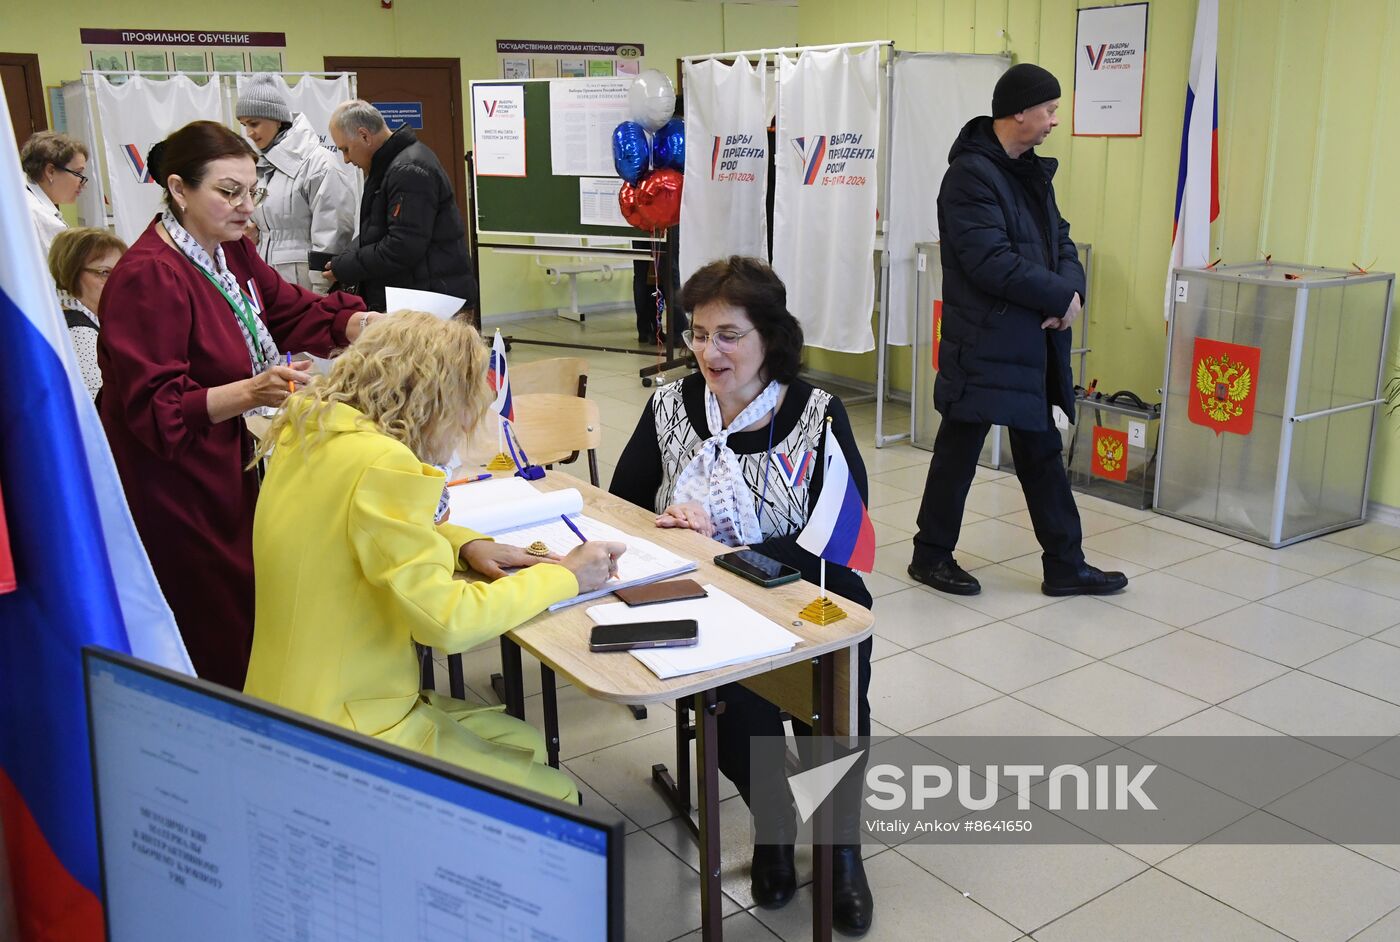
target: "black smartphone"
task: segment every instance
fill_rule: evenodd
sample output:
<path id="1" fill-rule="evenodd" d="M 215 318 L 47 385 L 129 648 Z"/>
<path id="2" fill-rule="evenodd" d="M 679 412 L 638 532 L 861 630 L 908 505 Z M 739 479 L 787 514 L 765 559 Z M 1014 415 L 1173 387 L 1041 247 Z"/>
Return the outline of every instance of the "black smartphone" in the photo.
<path id="1" fill-rule="evenodd" d="M 323 272 L 326 264 L 338 256 L 333 253 L 310 251 L 308 253 L 308 268 L 313 271 L 318 272 Z"/>
<path id="2" fill-rule="evenodd" d="M 752 550 L 739 550 L 716 556 L 713 561 L 717 565 L 764 587 L 772 587 L 798 580 L 802 576 L 799 570 Z"/>
<path id="3" fill-rule="evenodd" d="M 698 643 L 698 622 L 693 619 L 674 620 L 612 625 L 597 625 L 592 628 L 589 645 L 590 651 L 620 651 L 643 648 L 682 647 L 693 646 Z"/>

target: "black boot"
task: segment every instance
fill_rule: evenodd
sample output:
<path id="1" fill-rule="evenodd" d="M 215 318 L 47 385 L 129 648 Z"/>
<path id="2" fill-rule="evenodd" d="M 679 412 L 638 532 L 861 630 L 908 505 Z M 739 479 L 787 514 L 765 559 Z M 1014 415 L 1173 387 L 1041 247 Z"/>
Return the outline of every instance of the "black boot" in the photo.
<path id="1" fill-rule="evenodd" d="M 793 844 L 755 844 L 753 853 L 751 871 L 751 891 L 755 903 L 766 909 L 777 909 L 786 905 L 795 894 L 797 886 Z"/>
<path id="2" fill-rule="evenodd" d="M 833 926 L 839 931 L 850 936 L 863 936 L 869 929 L 873 920 L 874 902 L 863 866 L 860 844 L 835 846 L 832 850 L 833 872 Z"/>

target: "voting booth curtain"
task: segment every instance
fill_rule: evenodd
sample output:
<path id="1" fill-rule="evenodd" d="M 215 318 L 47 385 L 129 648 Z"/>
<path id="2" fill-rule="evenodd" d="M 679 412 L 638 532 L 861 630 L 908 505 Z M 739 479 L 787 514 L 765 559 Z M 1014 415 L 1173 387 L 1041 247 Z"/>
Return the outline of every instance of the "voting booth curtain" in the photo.
<path id="1" fill-rule="evenodd" d="M 768 258 L 766 200 L 768 181 L 768 128 L 772 110 L 766 57 L 760 55 L 756 66 L 740 55 L 731 66 L 715 59 L 683 63 L 688 145 L 681 208 L 680 269 L 682 283 L 705 263 L 734 254 Z"/>
<path id="2" fill-rule="evenodd" d="M 1009 67 L 1009 59 L 998 56 L 898 52 L 894 58 L 890 175 L 891 195 L 886 230 L 886 249 L 889 259 L 889 293 L 888 344 L 904 346 L 914 343 L 917 243 L 938 241 L 937 198 L 948 163 L 948 152 L 966 122 L 979 115 L 989 114 L 994 84 Z"/>
<path id="3" fill-rule="evenodd" d="M 85 225 L 105 226 L 104 197 L 108 202 L 118 236 L 129 243 L 139 236 L 159 209 L 161 192 L 145 162 L 151 145 L 191 121 L 211 118 L 238 129 L 234 113 L 238 89 L 246 75 L 219 75 L 201 85 L 183 73 L 156 78 L 126 73 L 84 73 L 85 81 L 63 89 L 70 133 L 84 141 L 105 171 L 80 197 L 79 214 Z M 281 74 L 273 75 L 286 94 L 291 112 L 305 114 L 327 148 L 332 147 L 327 129 L 330 113 L 340 102 L 353 98 L 356 91 L 352 75 L 338 75 L 325 78 L 304 75 L 290 85 Z M 346 171 L 346 178 L 358 187 L 358 175 Z"/>
<path id="4" fill-rule="evenodd" d="M 186 76 L 176 75 L 169 79 L 155 80 L 136 75 L 118 86 L 104 79 L 96 85 L 98 110 L 108 171 L 108 184 L 117 235 L 129 244 L 135 241 L 161 208 L 161 188 L 153 179 L 145 159 L 152 145 L 186 123 L 221 115 L 218 85 L 210 83 L 201 86 Z"/>

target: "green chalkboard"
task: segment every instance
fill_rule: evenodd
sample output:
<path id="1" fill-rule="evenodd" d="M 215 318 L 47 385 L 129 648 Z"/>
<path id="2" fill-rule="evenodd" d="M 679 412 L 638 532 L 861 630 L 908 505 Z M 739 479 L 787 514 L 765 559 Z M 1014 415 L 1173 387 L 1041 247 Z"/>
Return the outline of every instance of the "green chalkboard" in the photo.
<path id="1" fill-rule="evenodd" d="M 497 82 L 473 82 L 473 87 L 492 85 L 524 85 L 526 136 L 526 177 L 476 177 L 475 184 L 477 225 L 480 233 L 527 234 L 647 238 L 647 234 L 633 228 L 584 225 L 579 222 L 579 176 L 555 176 L 552 171 L 551 146 L 550 93 L 548 80 L 508 80 Z"/>

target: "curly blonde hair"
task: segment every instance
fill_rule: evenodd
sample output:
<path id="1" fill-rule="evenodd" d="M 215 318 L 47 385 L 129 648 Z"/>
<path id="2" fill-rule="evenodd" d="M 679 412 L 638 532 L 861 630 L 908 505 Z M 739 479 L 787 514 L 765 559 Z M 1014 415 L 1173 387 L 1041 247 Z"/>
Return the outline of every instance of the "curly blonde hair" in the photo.
<path id="1" fill-rule="evenodd" d="M 363 414 L 370 427 L 406 445 L 421 460 L 442 465 L 475 427 L 494 397 L 487 379 L 489 350 L 476 330 L 464 320 L 441 320 L 425 312 L 405 311 L 372 323 L 333 363 L 330 372 L 289 396 L 260 443 L 254 462 L 270 453 L 285 430 L 304 438 L 307 423 L 337 403 L 345 403 Z"/>

